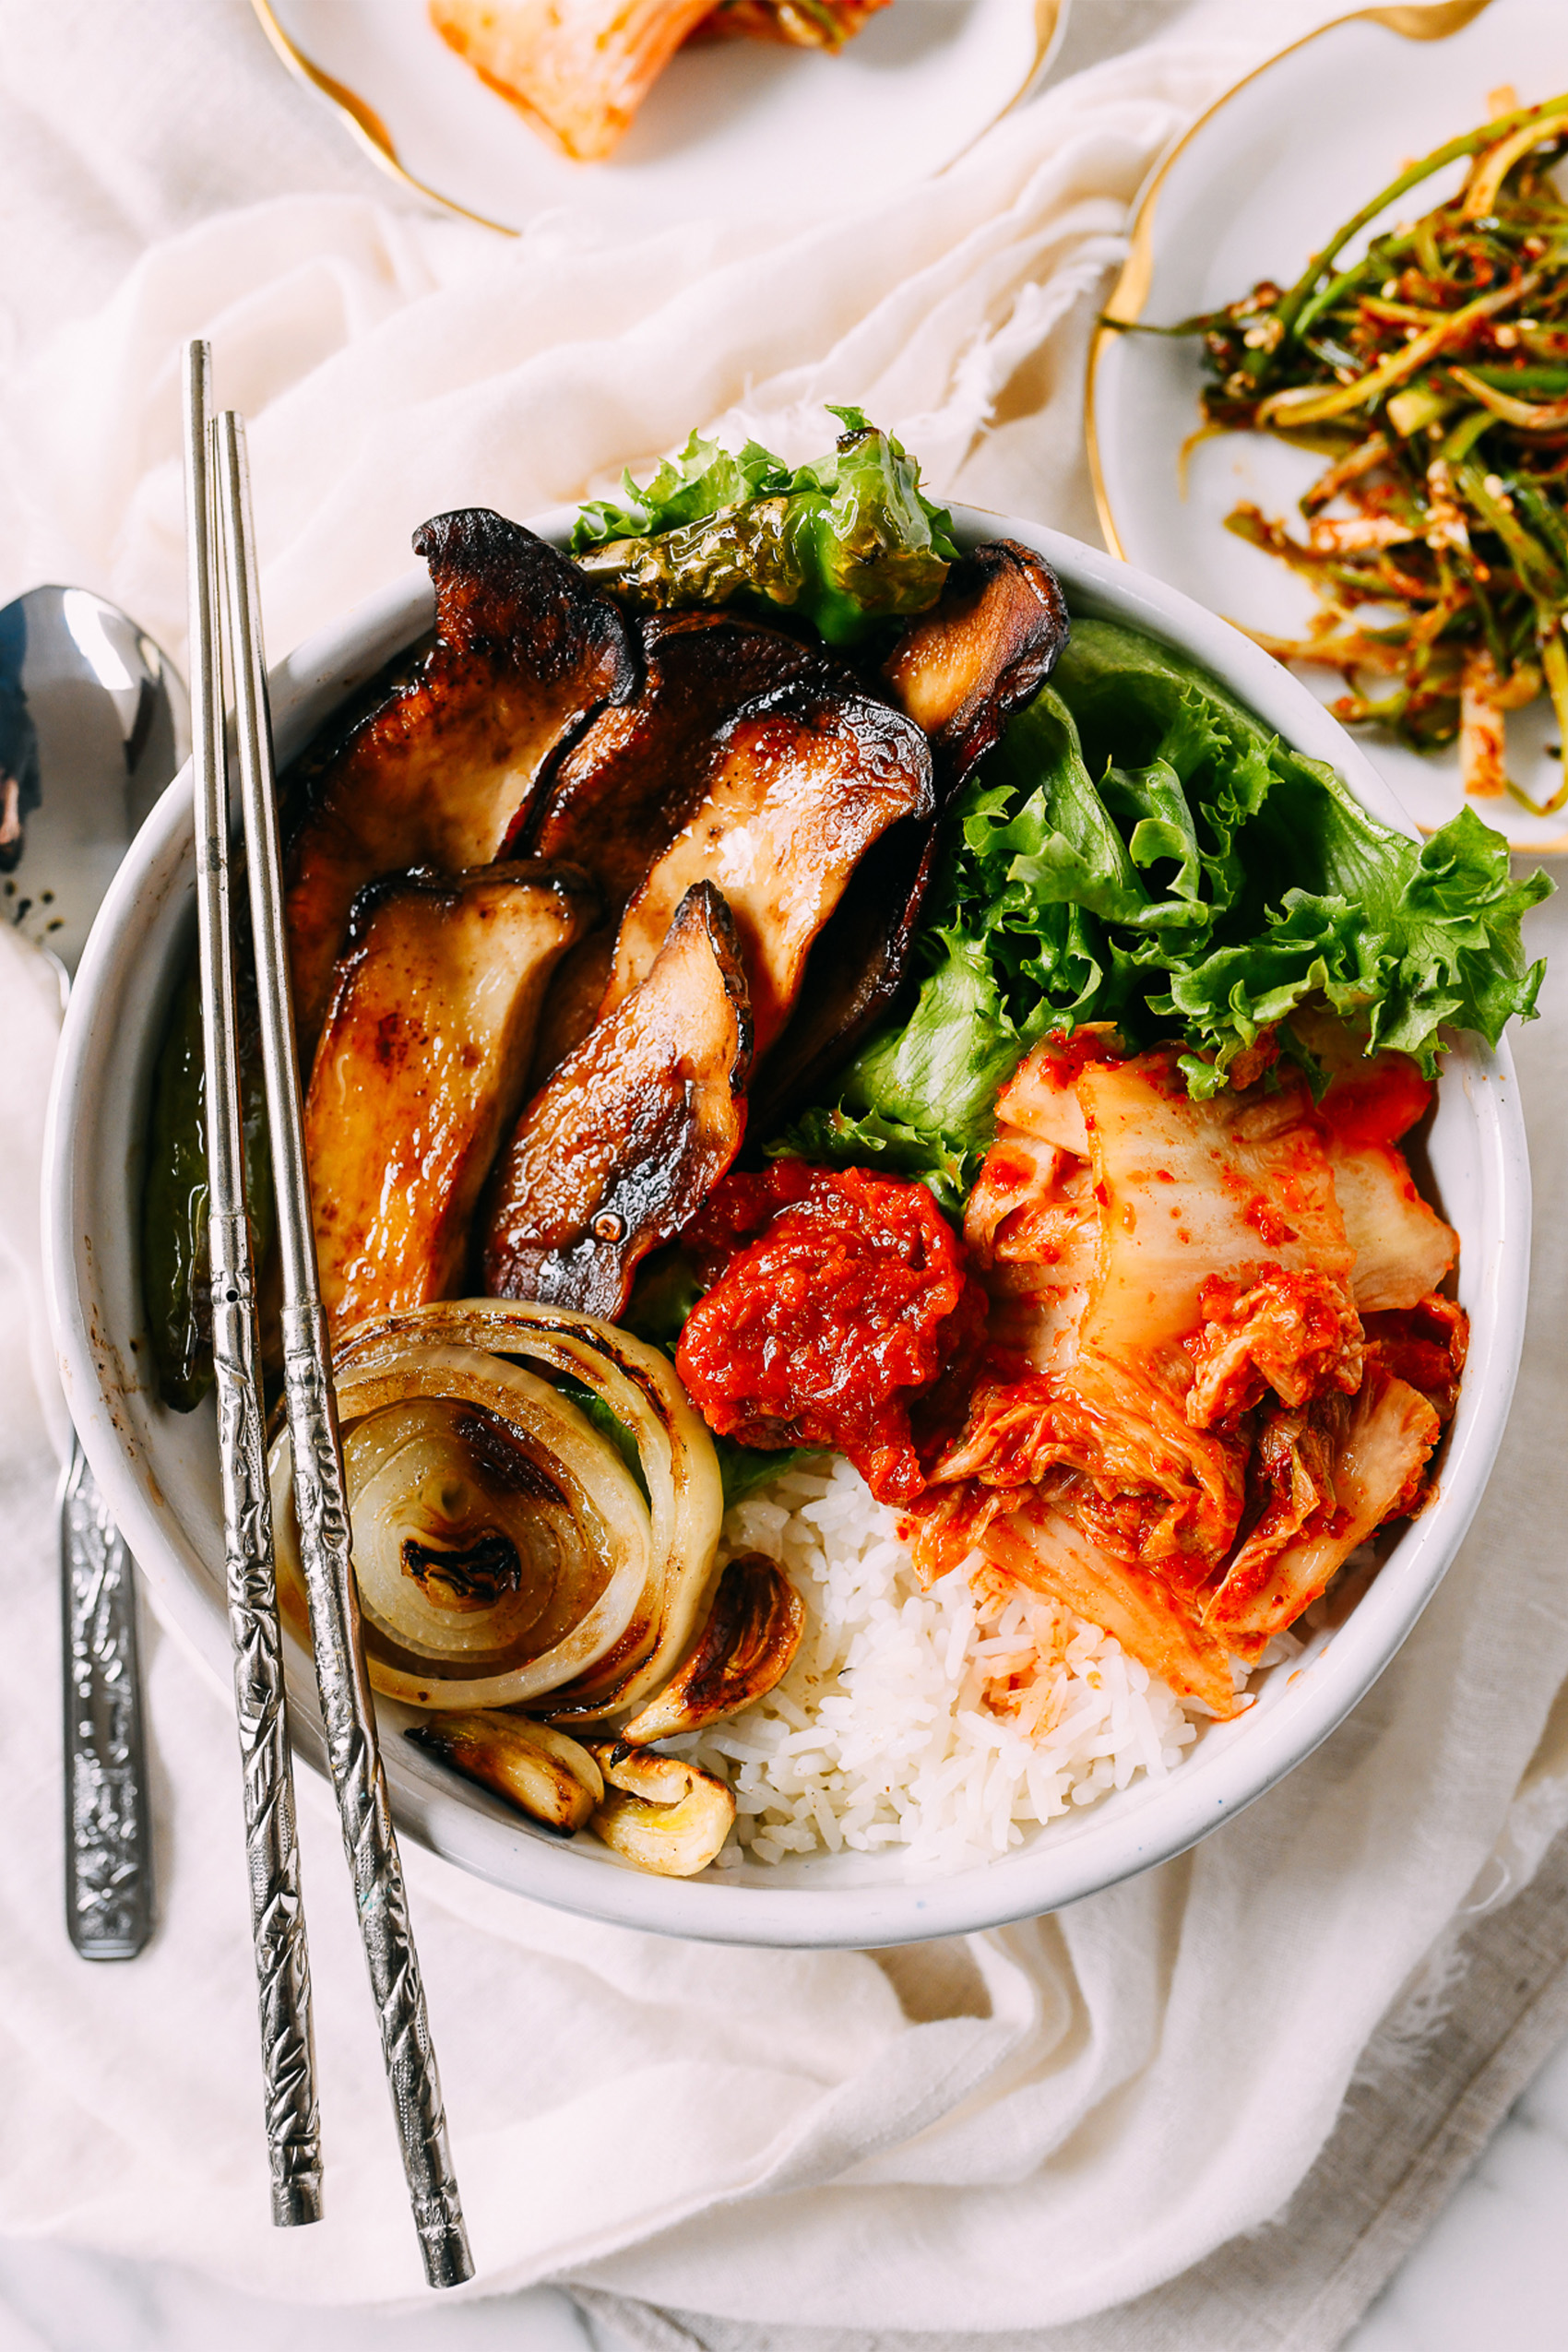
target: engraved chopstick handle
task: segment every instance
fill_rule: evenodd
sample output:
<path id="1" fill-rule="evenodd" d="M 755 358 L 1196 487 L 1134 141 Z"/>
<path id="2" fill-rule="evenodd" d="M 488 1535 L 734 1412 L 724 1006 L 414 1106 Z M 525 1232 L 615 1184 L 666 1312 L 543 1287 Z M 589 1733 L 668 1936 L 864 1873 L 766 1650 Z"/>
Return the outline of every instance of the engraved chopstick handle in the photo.
<path id="1" fill-rule="evenodd" d="M 308 1953 L 302 1894 L 264 1431 L 257 1381 L 257 1324 L 246 1218 L 243 1215 L 211 1216 L 212 1330 L 224 1496 L 225 1564 L 243 1776 L 246 1851 L 258 2000 L 272 2216 L 278 2227 L 301 2226 L 322 2218 L 322 2163 L 315 2070 Z"/>
<path id="2" fill-rule="evenodd" d="M 473 2272 L 449 2151 L 445 2121 L 363 1657 L 327 1324 L 320 1300 L 282 912 L 282 885 L 267 682 L 255 580 L 243 424 L 226 412 L 215 425 L 216 462 L 239 741 L 241 784 L 282 1280 L 285 1383 L 301 1551 L 328 1756 L 374 1999 L 408 2184 L 427 2277 L 433 2287 L 459 2284 Z"/>
<path id="3" fill-rule="evenodd" d="M 296 1509 L 330 1766 L 336 1789 L 415 2220 L 431 2286 L 456 2285 L 473 2273 L 451 2159 L 446 2127 L 364 1661 L 334 1395 L 327 1370 L 328 1342 L 325 1314 L 316 1301 L 284 1306 L 285 1364 Z"/>
<path id="4" fill-rule="evenodd" d="M 81 1956 L 94 1960 L 129 1959 L 140 1953 L 153 1931 L 153 1892 L 145 1747 L 137 1649 L 135 1568 L 79 1445 L 76 1443 L 60 1489 L 60 1522 L 65 1686 L 65 1909 L 69 1939 Z"/>
<path id="5" fill-rule="evenodd" d="M 209 351 L 199 342 L 185 353 L 185 432 L 193 699 L 193 788 L 196 848 L 199 966 L 204 1023 L 212 1337 L 224 1514 L 225 1577 L 232 1645 L 254 1953 L 256 1971 L 272 2218 L 281 2227 L 320 2219 L 322 2175 L 309 1975 L 276 1579 L 250 1229 L 246 1210 L 232 949 L 229 915 L 229 812 L 208 446 Z"/>

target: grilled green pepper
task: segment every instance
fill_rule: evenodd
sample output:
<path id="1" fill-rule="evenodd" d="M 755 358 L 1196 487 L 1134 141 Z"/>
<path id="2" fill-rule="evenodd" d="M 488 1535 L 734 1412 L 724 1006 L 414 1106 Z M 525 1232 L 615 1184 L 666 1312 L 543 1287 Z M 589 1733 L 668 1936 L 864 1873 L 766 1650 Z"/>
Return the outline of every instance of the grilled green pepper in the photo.
<path id="1" fill-rule="evenodd" d="M 679 458 L 666 462 L 645 488 L 624 477 L 624 505 L 595 501 L 580 510 L 570 550 L 585 570 L 635 611 L 720 605 L 740 598 L 790 610 L 814 624 L 829 644 L 850 645 L 865 640 L 883 621 L 924 612 L 936 602 L 955 554 L 950 517 L 919 492 L 919 465 L 855 408 L 839 408 L 846 429 L 831 455 L 792 471 L 755 442 L 732 454 L 694 434 Z"/>
<path id="2" fill-rule="evenodd" d="M 177 1411 L 195 1408 L 212 1382 L 204 1050 L 198 971 L 194 955 L 174 998 L 154 1075 L 143 1201 L 143 1292 L 161 1398 Z M 274 1220 L 270 1166 L 255 1005 L 241 1001 L 240 1040 L 244 1165 L 255 1264 L 259 1270 L 271 1241 Z"/>

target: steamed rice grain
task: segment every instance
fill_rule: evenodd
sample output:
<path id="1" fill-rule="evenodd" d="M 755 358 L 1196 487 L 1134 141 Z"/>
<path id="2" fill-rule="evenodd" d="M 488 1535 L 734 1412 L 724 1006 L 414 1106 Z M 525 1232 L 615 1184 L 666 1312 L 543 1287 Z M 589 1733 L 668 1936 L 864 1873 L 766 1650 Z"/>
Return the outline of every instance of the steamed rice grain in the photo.
<path id="1" fill-rule="evenodd" d="M 1182 1703 L 1104 1632 L 988 1566 L 978 1554 L 925 1587 L 898 1536 L 897 1512 L 876 1502 L 854 1467 L 838 1458 L 820 1470 L 790 1470 L 734 1508 L 724 1522 L 724 1556 L 760 1550 L 782 1565 L 805 1604 L 806 1628 L 789 1674 L 763 1701 L 677 1744 L 732 1787 L 738 1817 L 718 1867 L 783 1860 L 796 1854 L 900 1848 L 910 1873 L 946 1872 L 1004 1854 L 1033 1829 L 1137 1778 L 1170 1772 L 1198 1734 Z"/>

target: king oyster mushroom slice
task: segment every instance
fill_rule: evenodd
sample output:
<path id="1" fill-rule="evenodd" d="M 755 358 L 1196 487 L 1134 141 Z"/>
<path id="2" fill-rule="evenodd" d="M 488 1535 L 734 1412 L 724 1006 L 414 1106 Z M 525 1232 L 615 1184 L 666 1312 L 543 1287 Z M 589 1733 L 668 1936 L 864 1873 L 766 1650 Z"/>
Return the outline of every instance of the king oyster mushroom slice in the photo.
<path id="1" fill-rule="evenodd" d="M 587 1823 L 605 1796 L 604 1781 L 594 1755 L 582 1744 L 547 1726 L 507 1713 L 475 1710 L 432 1715 L 404 1734 L 412 1743 L 511 1802 L 542 1826 L 559 1835 L 569 1836 Z"/>
<path id="2" fill-rule="evenodd" d="M 950 796 L 999 739 L 1009 717 L 1029 701 L 1044 683 L 1069 638 L 1066 602 L 1054 574 L 1042 557 L 1016 540 L 999 540 L 978 546 L 952 567 L 937 607 L 910 623 L 884 667 L 884 676 L 899 704 L 931 738 L 942 798 Z"/>
<path id="3" fill-rule="evenodd" d="M 827 674 L 825 658 L 776 630 L 730 612 L 694 611 L 646 616 L 637 624 L 644 676 L 633 699 L 601 710 L 553 769 L 547 790 L 531 801 L 508 848 L 581 866 L 590 873 L 609 907 L 622 908 L 701 798 L 719 728 L 741 707 L 810 672 Z"/>
<path id="4" fill-rule="evenodd" d="M 683 897 L 657 959 L 644 980 L 563 1063 L 524 1112 L 500 1166 L 489 1214 L 484 1260 L 487 1289 L 496 1298 L 530 1299 L 616 1320 L 624 1311 L 637 1265 L 647 1252 L 678 1231 L 734 1158 L 744 1129 L 744 1087 L 751 1062 L 751 1026 L 744 972 L 729 908 L 712 883 L 699 882 Z"/>
<path id="5" fill-rule="evenodd" d="M 300 1052 L 307 1064 L 327 1011 L 353 902 L 366 882 L 420 866 L 450 873 L 488 865 L 502 855 L 534 792 L 546 788 L 552 763 L 603 706 L 628 701 L 639 686 L 642 661 L 636 628 L 571 561 L 527 529 L 484 508 L 434 517 L 415 533 L 414 547 L 429 562 L 436 600 L 436 642 L 421 666 L 323 759 L 307 753 L 288 781 L 296 817 L 286 859 L 286 919 Z"/>
<path id="6" fill-rule="evenodd" d="M 900 820 L 930 818 L 935 808 L 931 748 L 918 726 L 892 707 L 813 673 L 742 709 L 721 727 L 705 790 L 687 821 L 648 871 L 623 917 L 601 1017 L 609 1015 L 647 975 L 679 904 L 694 885 L 707 880 L 722 892 L 736 925 L 749 990 L 755 1056 L 761 1060 L 795 1007 L 811 946 L 834 914 L 859 861 Z"/>
<path id="7" fill-rule="evenodd" d="M 749 1552 L 731 1560 L 723 1571 L 707 1623 L 685 1664 L 659 1694 L 621 1732 L 622 1742 L 634 1746 L 694 1731 L 761 1698 L 781 1680 L 797 1652 L 804 1623 L 803 1605 L 782 1570 L 764 1554 Z"/>
<path id="8" fill-rule="evenodd" d="M 719 730 L 740 708 L 810 672 L 853 687 L 853 678 L 794 639 L 739 614 L 724 612 L 695 611 L 650 614 L 633 624 L 640 636 L 643 677 L 635 698 L 602 709 L 553 768 L 548 787 L 529 801 L 507 853 L 521 849 L 579 867 L 590 876 L 603 901 L 602 922 L 566 957 L 549 992 L 537 1044 L 532 1084 L 536 1089 L 594 1027 L 610 982 L 620 921 L 627 902 L 699 802 L 719 752 Z"/>
<path id="9" fill-rule="evenodd" d="M 752 1120 L 758 1132 L 770 1134 L 802 1105 L 820 1099 L 829 1080 L 892 1006 L 908 975 L 912 944 L 935 865 L 936 826 L 932 820 L 910 817 L 891 827 L 861 861 L 838 905 L 811 950 L 795 1009 L 752 1089 Z"/>
<path id="10" fill-rule="evenodd" d="M 493 1162 L 521 1102 L 540 1006 L 552 971 L 593 918 L 598 898 L 582 874 L 529 861 L 445 877 L 428 873 L 391 877 L 361 892 L 314 1066 L 304 1113 L 323 1301 L 335 1329 L 449 1295 L 463 1285 L 473 1218 Z"/>
<path id="11" fill-rule="evenodd" d="M 656 1874 L 690 1877 L 708 1866 L 721 1850 L 736 1815 L 734 1796 L 719 1778 L 688 1761 L 613 1741 L 592 1744 L 591 1751 L 606 1783 L 604 1798 L 592 1815 L 590 1827 L 612 1850 Z"/>
<path id="12" fill-rule="evenodd" d="M 1060 586 L 1043 559 L 1014 540 L 982 544 L 954 565 L 935 611 L 909 623 L 882 672 L 891 694 L 930 738 L 939 804 L 946 802 L 999 739 L 1009 718 L 1035 696 L 1068 638 L 1068 619 Z M 813 1099 L 893 1004 L 909 971 L 910 950 L 933 867 L 934 826 L 913 815 L 888 830 L 863 859 L 813 949 L 796 1007 L 754 1090 L 756 1122 L 772 1129 L 803 1102 Z"/>

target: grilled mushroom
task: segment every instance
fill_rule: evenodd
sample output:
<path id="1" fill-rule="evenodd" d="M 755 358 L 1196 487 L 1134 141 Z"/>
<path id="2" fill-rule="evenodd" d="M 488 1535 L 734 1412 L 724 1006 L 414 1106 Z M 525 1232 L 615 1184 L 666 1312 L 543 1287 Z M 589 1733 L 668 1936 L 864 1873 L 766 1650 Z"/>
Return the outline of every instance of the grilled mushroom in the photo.
<path id="1" fill-rule="evenodd" d="M 484 1245 L 486 1286 L 495 1297 L 535 1299 L 617 1320 L 624 1310 L 636 1266 L 647 1252 L 677 1232 L 736 1156 L 744 1127 L 743 1090 L 751 1061 L 751 1028 L 745 980 L 729 908 L 712 883 L 700 882 L 685 893 L 659 955 L 645 979 L 564 1063 L 523 1114 L 499 1170 Z"/>
<path id="2" fill-rule="evenodd" d="M 841 901 L 811 950 L 796 1008 L 753 1091 L 753 1121 L 759 1133 L 771 1134 L 800 1104 L 821 1099 L 826 1082 L 894 1004 L 909 968 L 909 952 L 934 865 L 935 826 L 913 816 L 892 827 L 860 861 Z"/>
<path id="3" fill-rule="evenodd" d="M 496 860 L 529 797 L 547 778 L 550 763 L 607 703 L 626 702 L 637 688 L 641 664 L 636 631 L 573 563 L 529 530 L 482 508 L 439 516 L 415 533 L 415 549 L 429 560 L 436 598 L 436 642 L 421 669 L 372 713 L 306 788 L 306 811 L 288 851 L 286 915 L 301 1055 L 308 1063 L 325 1016 L 353 899 L 367 881 L 420 865 L 455 873 Z"/>
<path id="4" fill-rule="evenodd" d="M 758 1059 L 779 1033 L 798 997 L 808 952 L 831 916 L 864 852 L 902 819 L 930 817 L 933 805 L 930 748 L 916 727 L 886 705 L 814 679 L 798 683 L 735 715 L 719 733 L 719 753 L 704 794 L 683 827 L 648 873 L 623 918 L 604 1013 L 612 1012 L 649 969 L 678 903 L 691 885 L 705 879 L 721 890 L 733 915 L 744 958 Z"/>
<path id="5" fill-rule="evenodd" d="M 595 1757 L 578 1741 L 544 1725 L 511 1714 L 473 1710 L 434 1715 L 404 1734 L 411 1742 L 509 1801 L 543 1827 L 567 1837 L 584 1825 L 605 1797 L 604 1782 Z"/>
<path id="6" fill-rule="evenodd" d="M 525 863 L 452 877 L 410 875 L 372 885 L 358 899 L 305 1103 L 305 1125 L 324 1302 L 336 1326 L 445 1296 L 461 1285 L 472 1219 L 493 1158 L 523 1097 L 540 1006 L 555 964 L 591 920 L 597 902 L 583 876 Z"/>
<path id="7" fill-rule="evenodd" d="M 605 1845 L 641 1867 L 661 1875 L 692 1877 L 714 1860 L 725 1843 L 736 1813 L 734 1796 L 717 1777 L 687 1761 L 614 1742 L 594 1743 L 590 1750 L 606 1783 L 604 1798 L 593 1813 L 590 1825 Z"/>
<path id="8" fill-rule="evenodd" d="M 909 624 L 883 671 L 897 701 L 931 736 L 943 797 L 952 794 L 999 739 L 1009 717 L 1033 697 L 1054 666 L 1070 633 L 1065 601 L 1056 576 L 1042 558 L 1016 540 L 999 540 L 978 546 L 952 567 L 937 608 Z"/>
<path id="9" fill-rule="evenodd" d="M 580 867 L 592 877 L 603 901 L 603 923 L 564 960 L 546 1000 L 535 1057 L 533 1081 L 536 1089 L 595 1026 L 610 983 L 620 921 L 627 902 L 701 800 L 719 751 L 719 731 L 738 710 L 806 673 L 829 674 L 824 657 L 775 630 L 731 612 L 701 611 L 645 616 L 639 624 L 644 679 L 634 700 L 602 709 L 558 765 L 547 790 L 526 808 L 515 847 Z"/>
<path id="10" fill-rule="evenodd" d="M 762 1697 L 782 1679 L 797 1651 L 805 1621 L 802 1604 L 783 1572 L 765 1555 L 752 1552 L 731 1561 L 724 1569 L 707 1621 L 689 1659 L 663 1691 L 622 1730 L 622 1741 L 636 1746 L 693 1731 Z"/>
<path id="11" fill-rule="evenodd" d="M 930 737 L 939 801 L 949 799 L 1000 737 L 1009 717 L 1032 698 L 1050 673 L 1068 636 L 1067 612 L 1058 582 L 1043 560 L 1016 541 L 997 540 L 979 547 L 953 566 L 938 607 L 910 623 L 882 673 L 896 699 Z M 755 1101 L 756 1119 L 765 1129 L 776 1125 L 800 1102 L 812 1099 L 893 1004 L 909 968 L 910 948 L 932 873 L 934 835 L 930 824 L 912 818 L 895 827 L 861 860 L 834 916 L 814 944 L 797 1010 L 770 1058 Z"/>
<path id="12" fill-rule="evenodd" d="M 701 798 L 719 730 L 742 707 L 811 671 L 827 672 L 825 658 L 776 630 L 730 612 L 704 611 L 649 615 L 637 622 L 643 676 L 635 698 L 601 711 L 560 762 L 546 792 L 530 803 L 509 848 L 583 866 L 613 910 L 623 907 Z"/>

